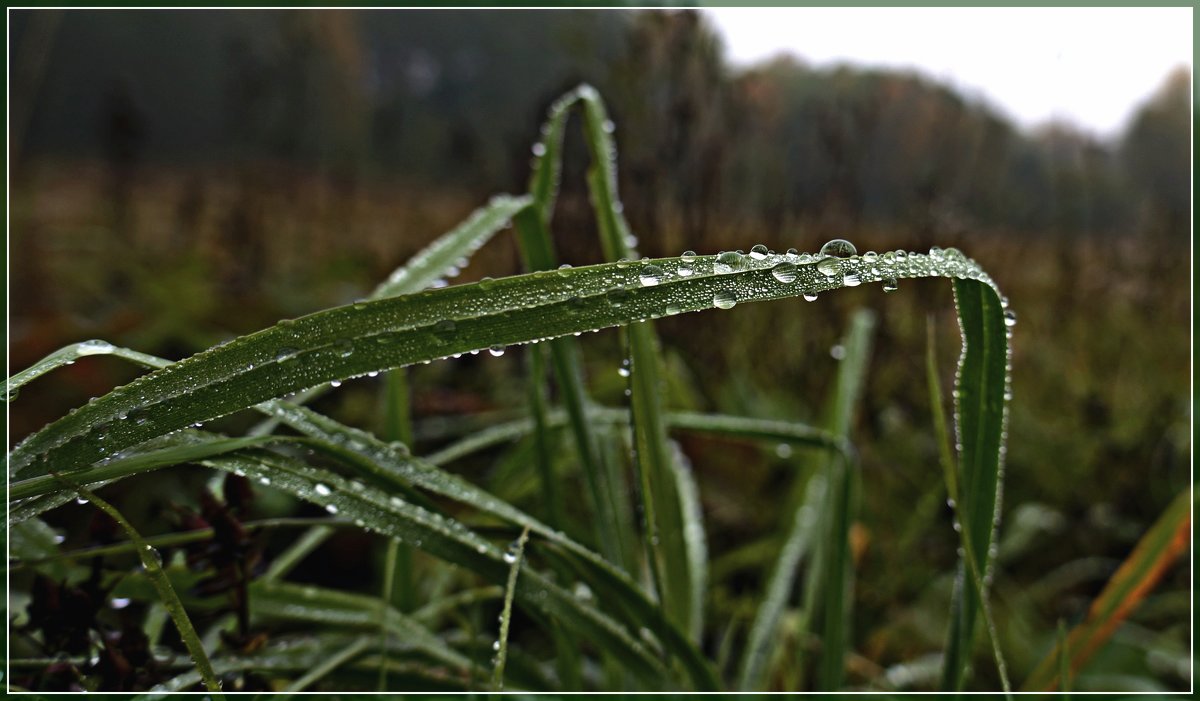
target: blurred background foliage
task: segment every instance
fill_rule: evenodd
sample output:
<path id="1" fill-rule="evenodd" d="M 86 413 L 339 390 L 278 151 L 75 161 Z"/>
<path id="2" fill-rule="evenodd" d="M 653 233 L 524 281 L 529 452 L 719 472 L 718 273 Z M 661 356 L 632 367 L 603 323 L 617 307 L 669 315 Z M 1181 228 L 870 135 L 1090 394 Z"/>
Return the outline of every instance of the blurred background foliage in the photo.
<path id="1" fill-rule="evenodd" d="M 918 74 L 845 66 L 816 67 L 788 55 L 747 69 L 729 66 L 715 30 L 691 11 L 346 11 L 15 11 L 11 12 L 10 373 L 68 342 L 95 337 L 175 359 L 290 316 L 358 299 L 388 272 L 495 193 L 525 190 L 531 146 L 551 100 L 584 80 L 601 90 L 615 122 L 624 210 L 647 256 L 767 246 L 815 251 L 829 237 L 850 238 L 862 250 L 956 245 L 981 262 L 1007 293 L 1018 316 L 1002 549 L 995 601 L 1003 643 L 1018 681 L 1050 649 L 1058 620 L 1075 623 L 1146 527 L 1190 481 L 1189 296 L 1191 75 L 1186 66 L 1167 76 L 1117 136 L 1102 139 L 1065 122 L 1021 130 L 995 108 Z M 862 451 L 864 484 L 857 544 L 854 684 L 941 649 L 955 545 L 936 461 L 923 368 L 926 316 L 935 318 L 947 379 L 957 336 L 948 286 L 914 281 L 884 300 L 877 289 L 847 289 L 815 304 L 772 303 L 659 321 L 672 375 L 671 407 L 814 421 L 837 364 L 830 352 L 855 307 L 877 308 L 880 322 L 864 407 L 852 434 Z M 717 626 L 748 624 L 778 543 L 781 486 L 791 481 L 787 453 L 690 436 L 684 443 L 699 479 L 715 569 L 708 612 Z M 1079 685 L 1110 689 L 1178 689 L 1187 687 L 1188 577 L 1177 565 Z M 523 386 L 512 376 L 520 354 L 415 367 L 412 392 L 419 451 L 435 445 L 439 418 L 523 407 Z M 10 443 L 133 374 L 114 360 L 86 359 L 27 390 L 11 420 Z M 601 260 L 582 177 L 587 156 L 580 136 L 569 131 L 562 198 L 553 223 L 564 260 L 576 265 Z M 379 543 L 347 533 L 314 556 L 302 578 L 352 571 L 338 586 L 365 586 L 376 578 L 356 567 Z M 195 501 L 195 479 L 170 471 L 152 497 L 113 496 L 148 533 L 168 503 Z M 601 402 L 622 403 L 617 337 L 607 333 L 588 339 L 590 383 Z M 378 425 L 377 379 L 352 382 L 320 406 L 359 426 Z M 476 255 L 462 280 L 518 272 L 516 244 L 504 236 Z M 52 517 L 69 523 L 83 508 L 65 507 Z M 982 685 L 996 686 L 989 665 L 977 665 Z"/>

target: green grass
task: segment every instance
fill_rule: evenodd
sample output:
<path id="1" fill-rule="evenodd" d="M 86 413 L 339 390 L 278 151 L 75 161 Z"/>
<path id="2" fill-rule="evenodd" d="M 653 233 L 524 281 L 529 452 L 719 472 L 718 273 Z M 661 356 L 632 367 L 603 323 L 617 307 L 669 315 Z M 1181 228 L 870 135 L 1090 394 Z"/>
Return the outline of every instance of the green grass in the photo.
<path id="1" fill-rule="evenodd" d="M 193 651 L 199 665 L 161 684 L 169 690 L 255 670 L 276 680 L 276 689 L 474 688 L 583 689 L 694 690 L 776 688 L 794 682 L 825 690 L 843 689 L 853 640 L 854 568 L 851 533 L 863 484 L 852 445 L 855 409 L 869 388 L 872 316 L 853 316 L 822 425 L 672 411 L 663 397 L 672 380 L 652 320 L 764 301 L 826 295 L 844 287 L 931 277 L 951 280 L 964 341 L 955 394 L 957 511 L 967 546 L 959 571 L 989 573 L 1002 474 L 1009 354 L 1004 300 L 983 268 L 955 249 L 832 257 L 819 253 L 732 252 L 637 260 L 616 192 L 616 153 L 603 103 L 586 85 L 555 104 L 539 145 L 528 196 L 498 197 L 461 226 L 436 241 L 362 301 L 285 321 L 174 363 L 97 341 L 66 347 L 8 380 L 10 402 L 22 386 L 85 355 L 109 354 L 153 370 L 26 437 L 8 456 L 13 536 L 32 533 L 43 514 L 73 499 L 81 484 L 93 490 L 179 464 L 201 465 L 325 509 L 329 524 L 382 535 L 388 542 L 385 573 L 373 596 L 288 583 L 290 569 L 330 536 L 326 524 L 316 524 L 247 588 L 254 622 L 309 631 L 300 646 L 274 639 L 250 656 L 226 648 Z M 792 507 L 779 535 L 778 554 L 734 675 L 705 653 L 718 631 L 705 612 L 710 565 L 701 496 L 706 492 L 672 434 L 698 432 L 804 447 L 791 491 Z M 385 386 L 383 438 L 303 406 L 350 378 L 481 352 L 499 355 L 516 346 L 528 351 L 529 418 L 482 429 L 422 459 L 403 440 L 410 432 L 404 375 L 393 372 Z M 607 263 L 559 269 L 550 229 L 565 129 L 573 110 L 580 112 L 593 164 L 586 175 Z M 620 327 L 630 406 L 604 408 L 591 399 L 582 365 L 583 333 Z M 527 462 L 537 500 L 508 500 L 445 467 L 515 439 L 513 475 Z M 513 222 L 528 274 L 447 286 L 459 264 Z M 955 596 L 943 676 L 946 688 L 962 688 L 986 588 L 967 585 Z M 242 437 L 211 430 L 203 425 L 250 409 L 265 417 Z M 412 611 L 395 608 L 394 583 L 413 593 L 416 552 L 430 581 Z M 568 513 L 560 479 L 580 475 L 585 513 Z M 487 622 L 501 591 L 500 657 L 491 667 Z M 46 546 L 40 558 L 18 565 L 35 569 L 90 556 Z M 770 653 L 783 636 L 820 645 L 801 645 L 784 655 Z M 148 601 L 153 595 L 135 574 L 126 586 Z M 154 581 L 176 623 L 183 609 Z M 515 564 L 503 545 L 520 534 Z M 168 562 L 163 570 L 184 579 L 186 567 Z M 782 624 L 797 597 L 798 623 Z"/>

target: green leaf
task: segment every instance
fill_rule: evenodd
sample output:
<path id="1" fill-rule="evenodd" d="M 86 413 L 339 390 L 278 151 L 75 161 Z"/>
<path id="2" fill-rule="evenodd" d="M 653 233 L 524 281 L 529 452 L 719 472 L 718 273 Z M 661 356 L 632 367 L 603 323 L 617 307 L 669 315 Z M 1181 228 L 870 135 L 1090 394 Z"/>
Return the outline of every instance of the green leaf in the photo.
<path id="1" fill-rule="evenodd" d="M 979 561 L 983 582 L 988 581 L 993 559 L 991 547 L 999 520 L 1000 493 L 1002 488 L 1002 448 L 1006 431 L 1009 351 L 1005 306 L 995 287 L 954 280 L 955 300 L 963 337 L 963 348 L 958 367 L 956 410 L 956 432 L 959 446 L 957 479 L 958 489 L 957 509 L 964 538 Z M 952 612 L 942 684 L 944 690 L 960 690 L 965 683 L 970 651 L 982 603 L 980 592 L 966 582 L 971 576 L 966 561 L 960 558 L 959 577 Z"/>

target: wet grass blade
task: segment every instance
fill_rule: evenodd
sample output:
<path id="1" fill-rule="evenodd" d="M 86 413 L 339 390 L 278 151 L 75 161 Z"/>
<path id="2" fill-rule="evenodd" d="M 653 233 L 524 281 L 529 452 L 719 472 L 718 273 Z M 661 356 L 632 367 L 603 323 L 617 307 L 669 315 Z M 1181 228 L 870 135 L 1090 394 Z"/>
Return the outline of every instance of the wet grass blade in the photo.
<path id="1" fill-rule="evenodd" d="M 849 643 L 854 577 L 850 548 L 850 529 L 856 517 L 860 477 L 856 460 L 846 460 L 839 457 L 830 461 L 826 470 L 830 500 L 824 512 L 826 538 L 822 544 L 824 581 L 819 585 L 823 602 L 820 612 L 822 626 L 820 662 L 817 679 L 819 689 L 834 691 L 841 688 L 844 676 L 846 651 Z M 875 323 L 874 313 L 861 309 L 853 317 L 848 331 L 842 342 L 845 354 L 839 365 L 828 427 L 830 432 L 844 439 L 848 438 L 854 416 L 861 401 L 869 360 Z"/>
<path id="2" fill-rule="evenodd" d="M 790 262 L 787 256 L 740 260 L 738 272 L 714 271 L 715 257 L 704 256 L 692 261 L 661 259 L 653 263 L 665 272 L 685 263 L 692 275 L 671 277 L 654 286 L 642 286 L 636 266 L 604 264 L 430 290 L 418 294 L 334 308 L 280 324 L 214 348 L 134 380 L 33 434 L 10 453 L 10 474 L 44 474 L 52 463 L 59 470 L 79 469 L 159 435 L 247 408 L 274 397 L 323 383 L 453 355 L 626 324 L 648 318 L 714 308 L 714 295 L 734 295 L 745 301 L 777 299 L 834 289 L 846 283 L 817 270 L 816 264 L 800 264 L 781 281 L 772 274 L 772 267 Z M 857 283 L 883 279 L 883 275 L 903 277 L 970 277 L 955 285 L 976 299 L 997 297 L 977 266 L 964 258 L 933 257 L 912 254 L 901 263 L 866 263 L 857 257 L 839 261 L 839 276 L 857 275 Z M 971 319 L 980 320 L 980 310 L 974 309 Z"/>
<path id="3" fill-rule="evenodd" d="M 1061 684 L 1060 666 L 1069 666 L 1068 674 L 1074 678 L 1106 643 L 1118 627 L 1141 602 L 1179 557 L 1186 552 L 1190 541 L 1191 512 L 1194 506 L 1194 496 L 1190 489 L 1177 496 L 1141 539 L 1092 604 L 1084 622 L 1074 628 L 1066 638 L 1065 648 L 1061 642 L 1042 661 L 1025 682 L 1023 691 L 1055 691 Z"/>
<path id="4" fill-rule="evenodd" d="M 979 558 L 967 533 L 956 527 L 963 555 L 952 601 L 952 616 L 962 615 L 962 589 L 969 586 L 973 591 L 983 613 L 988 637 L 1006 698 L 1011 698 L 1011 688 L 997 630 L 992 615 Z M 927 322 L 927 340 L 926 369 L 932 415 L 948 500 L 953 510 L 956 523 L 960 524 L 966 516 L 961 510 L 957 471 L 953 458 L 949 433 L 942 404 L 942 396 L 937 363 L 934 327 L 931 316 Z M 963 630 L 966 622 L 959 620 L 952 623 L 945 657 L 952 660 L 970 659 L 970 649 L 959 647 L 969 642 L 953 632 Z"/>
<path id="5" fill-rule="evenodd" d="M 196 670 L 208 691 L 212 693 L 219 699 L 223 699 L 220 685 L 207 654 L 179 598 L 162 568 L 161 557 L 140 535 L 118 510 L 82 486 L 71 486 L 74 491 L 114 520 L 137 547 L 137 552 L 145 571 L 176 627 L 183 642 L 196 666 Z"/>
<path id="6" fill-rule="evenodd" d="M 341 650 L 325 659 L 287 687 L 286 691 L 277 697 L 282 701 L 291 698 L 295 693 L 307 690 L 311 686 L 343 665 L 362 654 L 369 645 L 368 639 L 362 638 L 352 642 Z"/>
<path id="7" fill-rule="evenodd" d="M 457 273 L 461 261 L 467 259 L 496 233 L 504 228 L 518 212 L 527 207 L 532 200 L 527 196 L 516 197 L 501 195 L 492 198 L 488 205 L 476 211 L 456 228 L 440 237 L 427 247 L 415 255 L 403 266 L 394 271 L 385 282 L 381 283 L 370 296 L 372 300 L 417 292 L 441 282 Z"/>
<path id="8" fill-rule="evenodd" d="M 661 602 L 673 622 L 686 630 L 693 641 L 700 640 L 702 618 L 700 606 L 704 573 L 695 571 L 694 563 L 689 561 L 683 502 L 677 484 L 677 470 L 668 442 L 662 399 L 665 388 L 661 373 L 659 342 L 651 324 L 638 322 L 625 328 L 629 350 L 631 424 L 635 444 L 634 461 L 640 480 L 645 545 Z M 584 84 L 575 91 L 583 106 L 585 139 L 592 157 L 587 182 L 605 256 L 608 260 L 637 259 L 627 222 L 622 214 L 617 193 L 616 150 L 611 136 L 612 126 L 602 99 L 592 87 Z M 658 268 L 649 265 L 640 267 L 638 284 L 647 287 L 658 285 L 662 276 Z"/>
<path id="9" fill-rule="evenodd" d="M 505 556 L 506 561 L 511 559 L 511 565 L 505 589 L 504 602 L 499 621 L 500 627 L 497 642 L 497 653 L 493 670 L 492 687 L 494 691 L 502 691 L 504 687 L 504 673 L 505 665 L 508 654 L 508 636 L 511 623 L 513 598 L 519 573 L 524 561 L 524 549 L 529 537 L 529 528 L 525 528 L 519 537 L 510 547 Z"/>
<path id="10" fill-rule="evenodd" d="M 1002 487 L 1002 448 L 1005 437 L 1009 383 L 1008 315 L 1000 297 L 993 287 L 955 279 L 953 286 L 963 341 L 956 384 L 956 432 L 959 449 L 956 479 L 958 488 L 957 511 L 963 515 L 960 524 L 970 552 L 976 555 L 984 584 L 989 580 L 993 559 L 991 547 L 999 521 L 1000 494 Z M 960 579 L 952 605 L 951 624 L 942 681 L 942 690 L 960 690 L 965 683 L 970 651 L 982 603 L 980 592 L 972 585 L 969 566 L 964 560 L 960 565 Z"/>

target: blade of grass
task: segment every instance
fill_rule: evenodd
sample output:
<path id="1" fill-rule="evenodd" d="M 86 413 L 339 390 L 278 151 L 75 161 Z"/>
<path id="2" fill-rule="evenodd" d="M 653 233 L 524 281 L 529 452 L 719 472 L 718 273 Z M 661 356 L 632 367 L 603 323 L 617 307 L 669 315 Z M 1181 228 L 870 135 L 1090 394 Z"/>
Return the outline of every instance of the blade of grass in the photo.
<path id="1" fill-rule="evenodd" d="M 694 642 L 700 639 L 702 584 L 704 573 L 696 571 L 689 561 L 683 506 L 676 482 L 677 468 L 672 462 L 663 415 L 662 396 L 666 387 L 661 377 L 659 344 L 651 323 L 628 325 L 624 332 L 628 339 L 630 367 L 631 415 L 635 446 L 634 459 L 640 482 L 647 554 L 658 590 L 659 598 L 673 622 L 686 630 Z M 617 193 L 616 150 L 611 137 L 611 125 L 602 99 L 591 86 L 584 85 L 575 90 L 584 108 L 584 131 L 591 157 L 587 180 L 605 257 L 609 260 L 636 259 L 628 225 L 621 212 Z M 639 284 L 646 286 L 658 285 L 660 276 L 656 270 L 645 267 L 639 275 Z"/>
<path id="2" fill-rule="evenodd" d="M 1194 506 L 1194 496 L 1190 488 L 1178 495 L 1143 536 L 1094 601 L 1084 622 L 1074 628 L 1067 637 L 1065 646 L 1057 646 L 1042 661 L 1026 680 L 1021 690 L 1053 692 L 1060 686 L 1060 673 L 1056 672 L 1062 658 L 1069 659 L 1069 679 L 1077 676 L 1090 660 L 1107 642 L 1116 630 L 1157 584 L 1177 558 L 1187 551 L 1190 540 L 1191 511 Z"/>
<path id="3" fill-rule="evenodd" d="M 513 598 L 520 569 L 523 563 L 525 545 L 530 534 L 528 526 L 522 532 L 518 539 L 511 545 L 505 556 L 505 560 L 512 560 L 505 589 L 504 603 L 499 621 L 500 625 L 495 662 L 492 680 L 492 687 L 494 691 L 502 691 L 504 687 L 504 671 L 508 650 L 508 636 L 511 623 Z"/>
<path id="4" fill-rule="evenodd" d="M 358 521 L 365 527 L 413 545 L 437 557 L 459 565 L 497 583 L 505 581 L 509 570 L 502 551 L 458 522 L 438 515 L 367 485 L 352 487 L 350 482 L 331 472 L 299 463 L 283 456 L 255 450 L 253 459 L 222 456 L 203 461 L 205 465 L 226 471 L 239 471 L 253 478 L 270 475 L 274 487 Z M 515 597 L 518 603 L 548 618 L 557 619 L 601 649 L 614 655 L 643 680 L 660 680 L 665 671 L 640 643 L 633 639 L 623 627 L 603 613 L 582 604 L 571 594 L 536 571 L 527 570 L 518 582 Z"/>
<path id="5" fill-rule="evenodd" d="M 964 516 L 959 521 L 965 544 L 957 596 L 952 603 L 952 616 L 942 683 L 943 690 L 961 690 L 965 683 L 971 645 L 991 572 L 993 558 L 991 547 L 999 523 L 1003 446 L 1006 431 L 1010 352 L 1007 320 L 1003 302 L 993 287 L 955 280 L 953 286 L 963 341 L 956 384 L 956 443 L 959 447 L 958 455 L 956 511 Z M 968 551 L 974 554 L 980 573 L 981 586 L 979 591 L 972 585 L 970 567 L 965 561 Z"/>
<path id="6" fill-rule="evenodd" d="M 857 462 L 834 458 L 827 469 L 831 507 L 825 511 L 827 539 L 823 543 L 825 581 L 819 586 L 824 600 L 821 611 L 822 641 L 818 679 L 818 688 L 831 691 L 840 689 L 844 676 L 846 651 L 848 647 L 853 594 L 854 575 L 850 549 L 850 529 L 856 517 L 860 477 Z M 860 403 L 869 361 L 875 318 L 869 310 L 859 310 L 852 318 L 850 327 L 842 343 L 846 353 L 839 364 L 829 423 L 830 432 L 843 438 L 848 437 L 856 410 Z"/>
<path id="7" fill-rule="evenodd" d="M 927 321 L 927 342 L 926 367 L 935 434 L 948 497 L 957 523 L 961 524 L 965 515 L 960 509 L 957 474 L 950 446 L 950 439 L 941 399 L 941 387 L 937 372 L 936 346 L 933 320 L 930 316 Z M 971 540 L 959 526 L 957 530 L 963 552 L 960 580 L 956 585 L 955 605 L 962 602 L 963 568 L 985 617 L 986 629 L 1003 690 L 1007 698 L 1011 699 L 1011 686 L 986 591 L 985 581 Z M 947 659 L 969 659 L 970 647 L 958 648 L 969 643 L 967 639 L 951 634 L 948 641 Z M 962 631 L 965 623 L 952 624 L 952 631 Z M 956 613 L 962 610 L 957 606 L 952 604 L 952 611 Z"/>
<path id="8" fill-rule="evenodd" d="M 650 288 L 640 286 L 638 272 L 618 263 L 527 275 L 427 291 L 419 294 L 340 307 L 285 322 L 212 349 L 132 381 L 33 434 L 10 453 L 10 474 L 20 475 L 55 464 L 64 470 L 81 467 L 154 437 L 194 423 L 209 420 L 309 386 L 455 354 L 630 323 L 644 318 L 713 308 L 716 292 L 740 295 L 743 300 L 768 300 L 840 287 L 845 283 L 817 271 L 814 264 L 796 266 L 797 278 L 781 283 L 770 272 L 786 255 L 745 260 L 745 270 L 728 274 L 715 273 L 711 256 L 686 263 L 693 275 L 671 277 Z M 869 283 L 890 274 L 901 277 L 965 276 L 957 285 L 979 300 L 990 281 L 975 264 L 957 256 L 934 258 L 913 253 L 901 263 L 871 265 L 855 258 L 840 261 L 841 269 Z M 678 259 L 661 259 L 654 264 L 671 269 L 683 262 Z M 989 286 L 987 297 L 997 298 Z"/>
<path id="9" fill-rule="evenodd" d="M 311 686 L 343 665 L 362 654 L 369 645 L 368 639 L 362 638 L 351 643 L 335 654 L 325 659 L 287 687 L 284 693 L 277 697 L 283 700 L 289 699 L 297 692 L 305 691 Z"/>
<path id="10" fill-rule="evenodd" d="M 162 568 L 160 555 L 141 536 L 117 509 L 84 487 L 72 485 L 72 489 L 115 521 L 125 533 L 128 538 L 137 545 L 137 552 L 147 575 L 176 626 L 181 639 L 189 653 L 207 690 L 217 698 L 222 700 L 221 686 L 193 625 L 169 580 Z"/>
<path id="11" fill-rule="evenodd" d="M 250 595 L 255 603 L 254 616 L 263 618 L 294 620 L 319 623 L 362 631 L 382 626 L 408 649 L 420 650 L 439 662 L 464 671 L 471 665 L 469 660 L 416 620 L 391 607 L 380 611 L 377 598 L 308 585 L 301 585 L 278 581 L 258 580 L 250 586 Z M 365 635 L 361 638 L 367 643 L 372 639 Z"/>
<path id="12" fill-rule="evenodd" d="M 805 492 L 805 500 L 793 513 L 793 522 L 769 577 L 765 595 L 759 607 L 748 636 L 740 667 L 737 688 L 743 692 L 760 691 L 766 688 L 766 672 L 783 612 L 791 595 L 799 565 L 810 550 L 818 527 L 818 518 L 826 499 L 826 477 L 818 472 L 809 479 Z"/>

